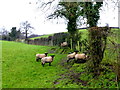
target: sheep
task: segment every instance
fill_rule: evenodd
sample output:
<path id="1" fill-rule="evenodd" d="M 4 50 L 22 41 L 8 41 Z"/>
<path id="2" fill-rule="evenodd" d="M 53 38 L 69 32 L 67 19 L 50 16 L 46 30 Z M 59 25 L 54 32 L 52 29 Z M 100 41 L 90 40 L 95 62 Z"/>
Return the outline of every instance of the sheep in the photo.
<path id="1" fill-rule="evenodd" d="M 67 42 L 63 42 L 62 44 L 61 42 L 61 47 L 65 47 L 69 44 Z"/>
<path id="2" fill-rule="evenodd" d="M 44 68 L 45 63 L 49 63 L 49 66 L 51 66 L 51 62 L 53 62 L 53 60 L 55 56 L 56 55 L 52 55 L 48 57 L 44 57 L 41 59 L 41 63 Z"/>
<path id="3" fill-rule="evenodd" d="M 75 57 L 76 62 L 81 62 L 81 60 L 84 61 L 86 61 L 88 57 L 86 54 L 87 53 L 83 53 L 81 54 L 76 54 Z"/>
<path id="4" fill-rule="evenodd" d="M 67 55 L 67 63 L 68 63 L 70 59 L 74 59 L 76 54 L 78 53 L 78 51 L 74 51 L 73 53 Z"/>
<path id="5" fill-rule="evenodd" d="M 48 53 L 43 53 L 45 54 L 36 54 L 36 60 L 38 63 L 38 60 L 44 58 L 42 57 L 46 57 Z"/>
<path id="6" fill-rule="evenodd" d="M 85 60 L 87 57 L 87 55 L 83 53 L 84 54 L 76 54 L 75 57 L 76 60 Z"/>

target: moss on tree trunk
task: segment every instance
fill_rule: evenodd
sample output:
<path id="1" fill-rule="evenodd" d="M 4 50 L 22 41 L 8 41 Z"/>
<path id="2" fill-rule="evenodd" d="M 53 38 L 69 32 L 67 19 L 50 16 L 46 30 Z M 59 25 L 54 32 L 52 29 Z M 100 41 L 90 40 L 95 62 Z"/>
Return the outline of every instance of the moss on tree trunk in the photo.
<path id="1" fill-rule="evenodd" d="M 108 34 L 110 30 L 108 27 L 92 27 L 88 29 L 89 33 L 89 48 L 90 46 L 89 53 L 90 59 L 89 66 L 88 64 L 89 69 L 93 70 L 95 76 L 100 74 L 99 71 L 99 66 L 104 56 L 104 52 L 106 47 L 107 39 Z"/>

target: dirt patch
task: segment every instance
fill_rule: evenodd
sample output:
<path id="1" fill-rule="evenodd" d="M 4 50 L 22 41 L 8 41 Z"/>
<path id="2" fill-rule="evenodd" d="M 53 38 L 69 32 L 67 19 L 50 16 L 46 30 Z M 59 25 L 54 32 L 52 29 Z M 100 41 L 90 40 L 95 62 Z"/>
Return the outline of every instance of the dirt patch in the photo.
<path id="1" fill-rule="evenodd" d="M 67 58 L 63 58 L 61 61 L 60 63 L 59 61 L 59 65 L 63 67 L 65 69 L 69 69 L 73 66 L 72 65 L 71 63 L 67 63 Z"/>
<path id="2" fill-rule="evenodd" d="M 78 84 L 81 83 L 82 83 L 82 85 L 86 86 L 87 84 L 87 82 L 82 80 L 80 80 L 80 74 L 82 73 L 74 73 L 74 72 L 70 74 L 71 81 L 72 79 L 73 81 L 71 82 L 75 83 L 74 82 Z"/>
<path id="3" fill-rule="evenodd" d="M 74 83 L 78 84 L 78 85 L 82 83 L 82 85 L 86 86 L 87 84 L 87 82 L 82 80 L 80 80 L 80 75 L 85 72 L 75 72 L 74 70 L 70 70 L 70 69 L 74 63 L 67 63 L 67 58 L 63 58 L 59 64 L 60 64 L 60 66 L 64 67 L 62 68 L 67 70 L 68 71 L 62 74 L 60 74 L 61 78 L 59 78 L 52 83 L 55 85 L 56 85 L 60 83 L 59 81 L 62 80 L 69 79 L 72 81 L 69 83 Z M 68 83 L 70 82 L 66 83 L 66 86 Z"/>
<path id="4" fill-rule="evenodd" d="M 87 84 L 87 82 L 82 80 L 80 80 L 80 76 L 83 72 L 78 73 L 73 71 L 72 69 L 71 72 L 70 70 L 67 74 L 66 72 L 64 75 L 61 76 L 65 78 L 66 77 L 70 79 L 71 81 L 71 83 L 75 83 L 79 85 L 81 82 L 82 84 L 82 85 L 86 86 Z"/>

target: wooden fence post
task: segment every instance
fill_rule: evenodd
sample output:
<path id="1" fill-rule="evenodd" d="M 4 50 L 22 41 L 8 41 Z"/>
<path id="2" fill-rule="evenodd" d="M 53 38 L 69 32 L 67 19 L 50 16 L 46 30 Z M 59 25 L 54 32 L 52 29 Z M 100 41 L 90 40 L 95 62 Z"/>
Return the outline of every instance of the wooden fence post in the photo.
<path id="1" fill-rule="evenodd" d="M 72 43 L 72 38 L 70 40 L 71 50 L 73 49 L 72 46 L 73 48 Z"/>
<path id="2" fill-rule="evenodd" d="M 77 45 L 78 45 L 77 49 L 79 52 L 80 48 L 79 41 L 77 41 Z"/>

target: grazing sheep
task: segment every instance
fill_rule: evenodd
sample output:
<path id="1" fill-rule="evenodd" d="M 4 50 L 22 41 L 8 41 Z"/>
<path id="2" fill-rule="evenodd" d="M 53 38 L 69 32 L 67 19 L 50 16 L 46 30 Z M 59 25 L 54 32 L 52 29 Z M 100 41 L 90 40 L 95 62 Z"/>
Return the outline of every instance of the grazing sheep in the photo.
<path id="1" fill-rule="evenodd" d="M 43 53 L 45 54 L 36 54 L 36 60 L 38 63 L 38 60 L 44 58 L 42 57 L 46 57 L 48 53 Z"/>
<path id="2" fill-rule="evenodd" d="M 62 44 L 61 42 L 61 47 L 66 47 L 68 45 L 67 42 L 63 42 Z"/>
<path id="3" fill-rule="evenodd" d="M 75 57 L 76 60 L 86 60 L 87 56 L 87 55 L 83 53 L 84 54 L 76 54 Z"/>
<path id="4" fill-rule="evenodd" d="M 74 51 L 74 52 L 68 55 L 67 56 L 67 63 L 68 63 L 70 59 L 74 59 L 76 54 L 77 54 L 78 51 Z"/>
<path id="5" fill-rule="evenodd" d="M 55 55 L 52 55 L 48 57 L 43 57 L 41 60 L 41 61 L 43 68 L 45 63 L 49 63 L 49 66 L 51 66 L 51 61 L 52 63 Z"/>
<path id="6" fill-rule="evenodd" d="M 76 54 L 75 57 L 75 62 L 78 63 L 85 63 L 86 61 L 87 59 L 88 61 L 89 56 L 86 55 L 86 52 L 85 52 L 81 54 Z"/>

